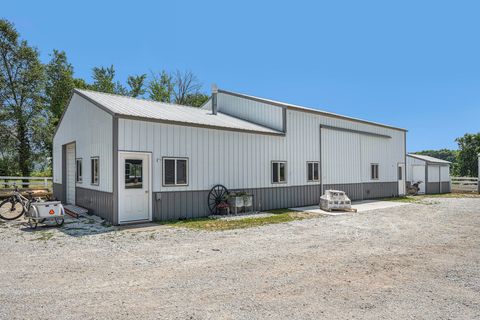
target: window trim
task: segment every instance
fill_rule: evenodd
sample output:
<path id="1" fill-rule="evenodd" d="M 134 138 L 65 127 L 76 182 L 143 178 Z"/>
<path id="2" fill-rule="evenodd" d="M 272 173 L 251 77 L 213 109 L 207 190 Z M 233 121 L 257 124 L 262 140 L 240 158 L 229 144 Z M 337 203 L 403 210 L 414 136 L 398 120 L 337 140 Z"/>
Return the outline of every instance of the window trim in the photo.
<path id="1" fill-rule="evenodd" d="M 75 175 L 75 181 L 78 185 L 79 184 L 83 183 L 83 159 L 81 158 L 76 158 L 75 161 L 76 166 Z M 80 162 L 80 166 L 81 172 L 80 179 L 78 179 L 78 162 Z"/>
<path id="2" fill-rule="evenodd" d="M 379 170 L 379 163 L 371 163 L 370 166 L 370 180 L 379 180 L 379 175 L 380 177 Z M 372 170 L 373 166 L 376 166 L 377 167 L 376 172 L 376 176 L 375 178 L 372 174 Z"/>
<path id="3" fill-rule="evenodd" d="M 287 161 L 281 160 L 272 160 L 270 165 L 271 183 L 272 184 L 286 184 L 288 180 L 287 177 Z M 283 163 L 285 168 L 285 174 L 284 181 L 280 181 L 276 182 L 273 181 L 273 164 L 276 163 Z M 278 166 L 278 176 L 280 179 L 280 166 Z"/>
<path id="4" fill-rule="evenodd" d="M 171 187 L 188 186 L 189 184 L 189 158 L 187 157 L 162 157 L 162 186 L 165 187 Z M 165 160 L 175 160 L 174 173 L 175 183 L 173 184 L 166 184 L 165 181 Z M 177 184 L 177 160 L 186 160 L 186 183 L 184 184 Z"/>
<path id="5" fill-rule="evenodd" d="M 306 164 L 306 178 L 307 182 L 320 182 L 320 161 L 307 161 Z M 312 173 L 313 180 L 309 180 L 309 164 L 313 164 L 313 167 L 316 163 L 318 166 L 318 179 L 315 179 L 314 175 L 314 171 Z M 313 169 L 314 170 L 314 166 Z"/>
<path id="6" fill-rule="evenodd" d="M 94 157 L 90 157 L 90 179 L 91 179 L 90 184 L 95 186 L 99 186 L 100 178 L 100 170 L 99 161 L 100 157 L 98 156 L 92 156 Z M 93 169 L 94 171 L 93 161 L 96 160 L 97 162 L 97 182 L 94 182 L 94 174 Z"/>

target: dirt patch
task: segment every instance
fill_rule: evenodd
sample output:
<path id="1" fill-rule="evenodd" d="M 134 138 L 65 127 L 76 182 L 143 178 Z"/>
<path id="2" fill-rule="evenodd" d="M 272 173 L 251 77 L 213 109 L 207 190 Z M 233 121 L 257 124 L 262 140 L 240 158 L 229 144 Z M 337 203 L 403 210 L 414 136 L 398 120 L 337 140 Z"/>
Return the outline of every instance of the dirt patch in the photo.
<path id="1" fill-rule="evenodd" d="M 480 319 L 480 219 L 478 198 L 438 198 L 429 205 L 414 203 L 409 205 L 349 215 L 297 220 L 251 228 L 211 232 L 157 225 L 142 232 L 128 232 L 123 229 L 102 226 L 102 221 L 79 221 L 60 228 L 46 227 L 32 232 L 18 222 L 5 222 L 0 230 L 0 284 L 0 319 L 110 319 L 287 319 L 351 319 L 410 318 L 431 319 Z M 42 230 L 54 235 L 48 240 L 30 241 L 41 237 Z"/>

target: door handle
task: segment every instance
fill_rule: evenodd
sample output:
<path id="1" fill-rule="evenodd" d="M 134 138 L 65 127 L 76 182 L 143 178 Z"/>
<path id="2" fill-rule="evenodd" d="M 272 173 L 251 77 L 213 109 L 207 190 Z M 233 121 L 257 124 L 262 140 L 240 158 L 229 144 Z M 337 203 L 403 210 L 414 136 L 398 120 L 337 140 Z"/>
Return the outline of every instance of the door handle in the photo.
<path id="1" fill-rule="evenodd" d="M 145 190 L 145 193 L 149 193 L 149 190 Z"/>

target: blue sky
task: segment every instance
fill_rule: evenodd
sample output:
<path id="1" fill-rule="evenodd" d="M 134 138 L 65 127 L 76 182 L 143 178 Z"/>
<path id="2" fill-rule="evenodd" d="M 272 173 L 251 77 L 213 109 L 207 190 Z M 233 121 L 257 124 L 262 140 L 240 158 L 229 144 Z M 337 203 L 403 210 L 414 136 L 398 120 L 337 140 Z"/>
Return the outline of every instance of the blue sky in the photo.
<path id="1" fill-rule="evenodd" d="M 163 70 L 187 69 L 194 72 L 204 84 L 206 92 L 214 81 L 221 88 L 302 105 L 402 127 L 408 129 L 408 151 L 416 151 L 425 149 L 456 148 L 455 137 L 480 131 L 480 43 L 478 39 L 480 28 L 480 1 L 311 1 L 113 1 L 16 1 L 2 2 L 0 16 L 13 22 L 23 37 L 40 50 L 45 62 L 53 49 L 65 50 L 77 76 L 89 80 L 93 66 L 115 66 L 119 80 L 124 81 L 128 75 Z"/>

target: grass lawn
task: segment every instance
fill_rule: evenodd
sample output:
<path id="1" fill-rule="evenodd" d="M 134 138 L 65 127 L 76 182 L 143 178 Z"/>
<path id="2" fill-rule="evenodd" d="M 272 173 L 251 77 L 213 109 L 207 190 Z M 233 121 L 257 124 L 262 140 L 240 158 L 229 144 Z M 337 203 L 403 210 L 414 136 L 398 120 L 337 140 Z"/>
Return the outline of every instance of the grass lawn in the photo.
<path id="1" fill-rule="evenodd" d="M 215 231 L 219 231 L 237 229 L 248 228 L 272 224 L 282 223 L 314 217 L 313 216 L 302 212 L 293 211 L 288 209 L 278 209 L 276 210 L 266 211 L 266 213 L 271 213 L 274 215 L 263 217 L 255 217 L 230 220 L 210 218 L 205 218 L 182 220 L 175 221 L 159 222 L 160 224 L 177 227 L 181 227 L 198 230 Z"/>

